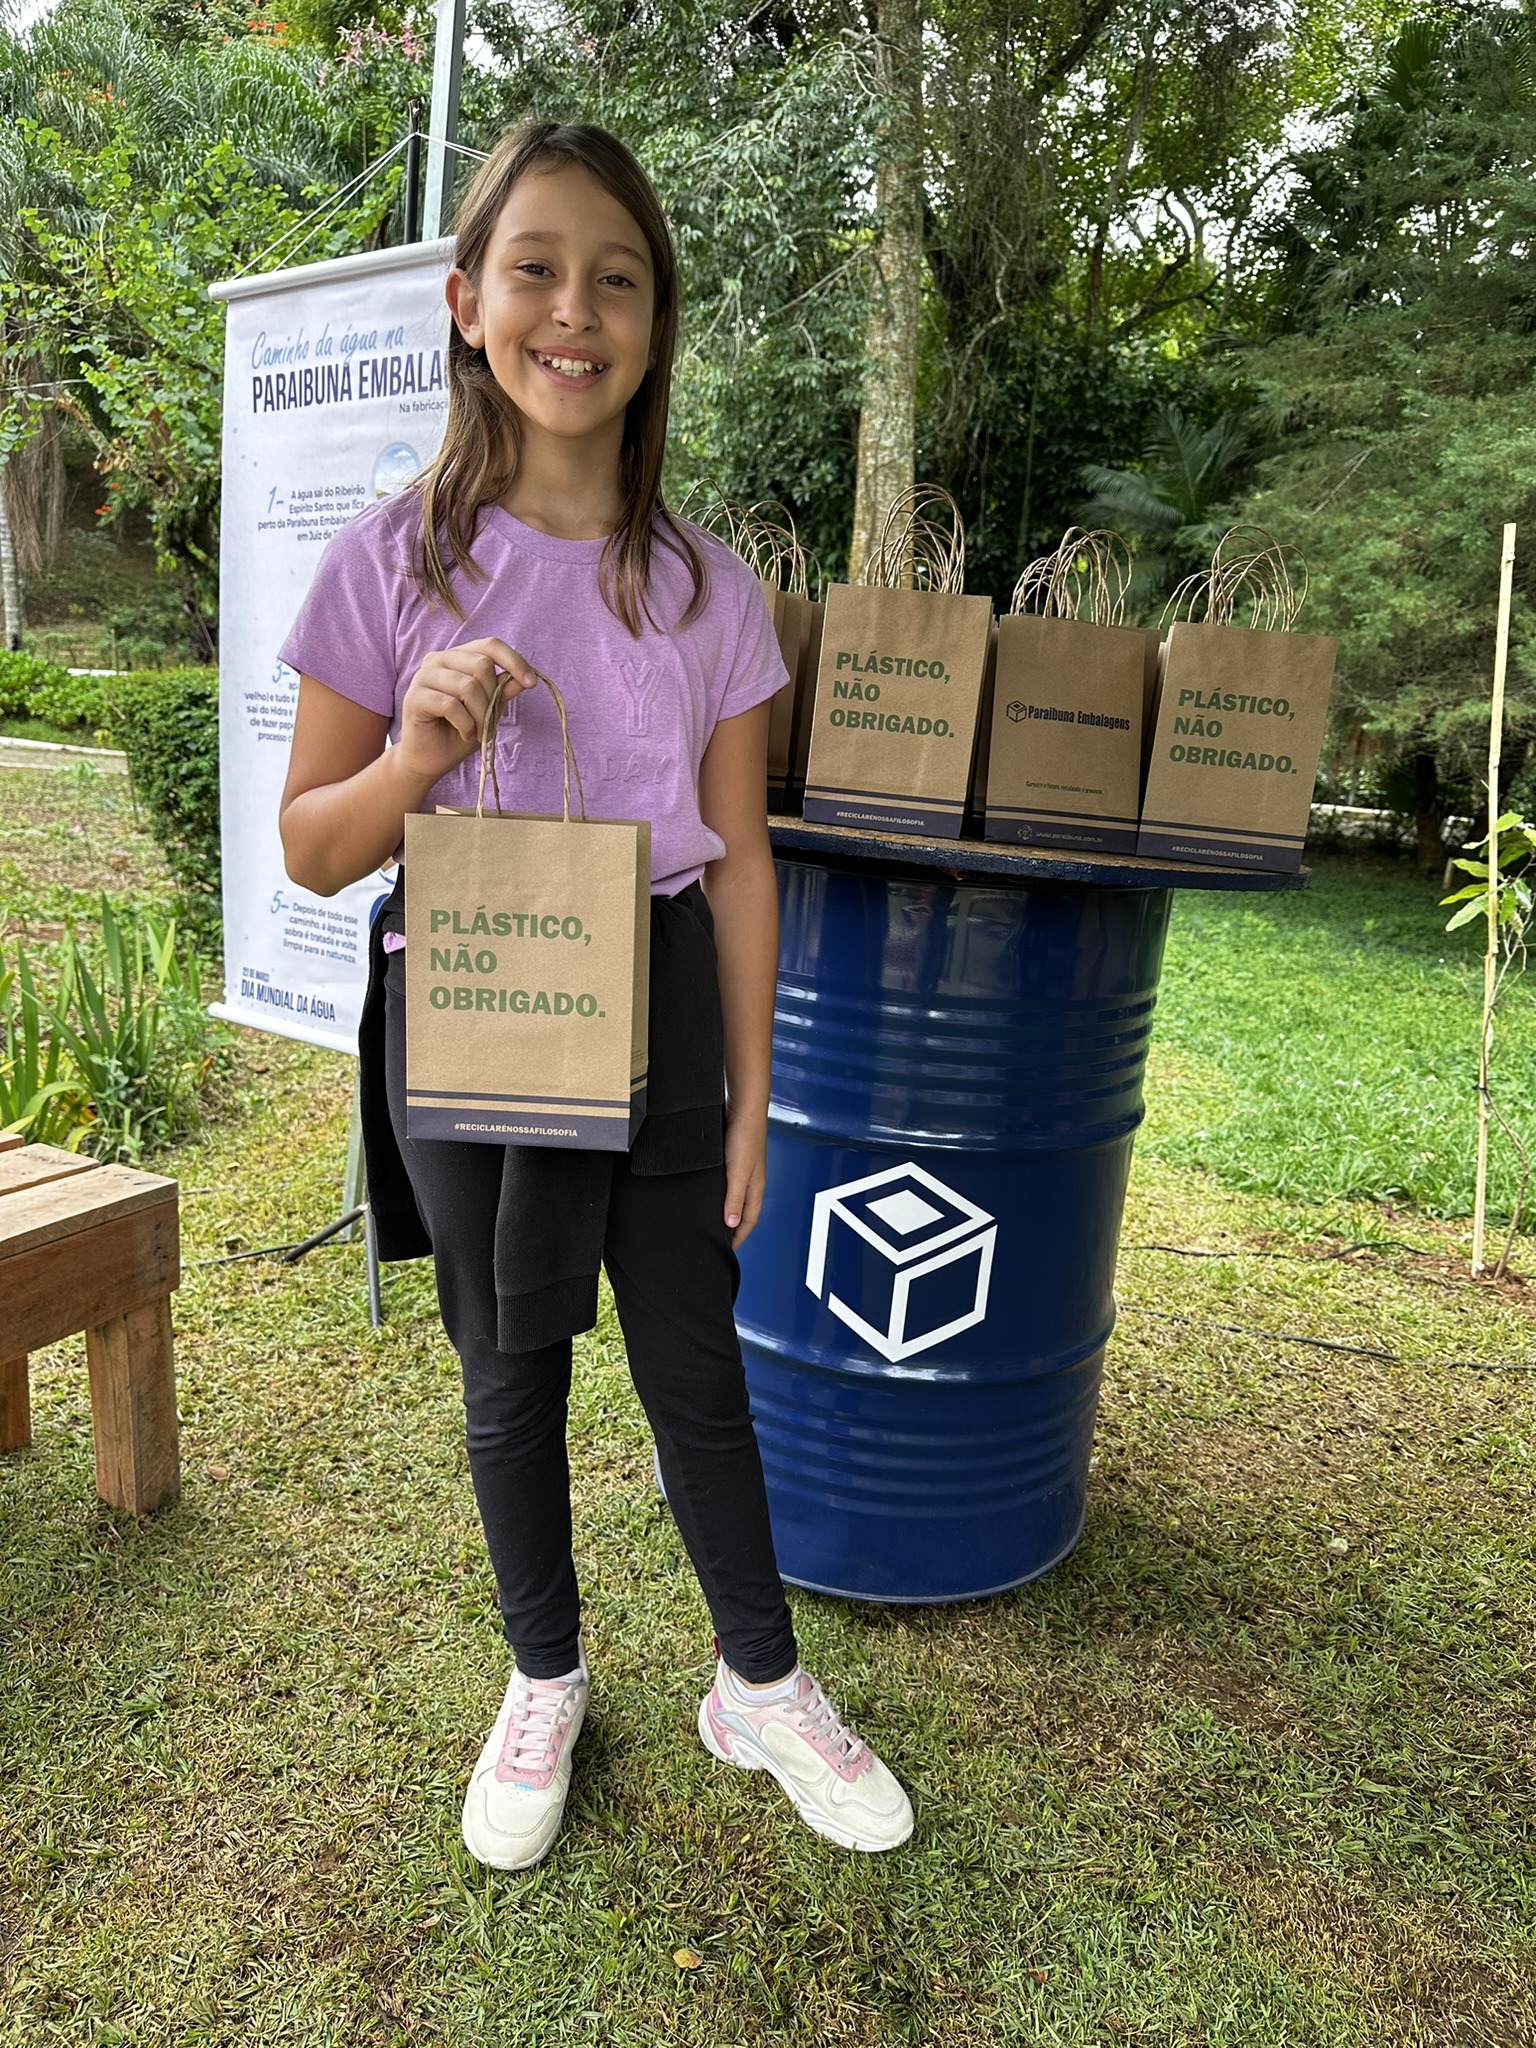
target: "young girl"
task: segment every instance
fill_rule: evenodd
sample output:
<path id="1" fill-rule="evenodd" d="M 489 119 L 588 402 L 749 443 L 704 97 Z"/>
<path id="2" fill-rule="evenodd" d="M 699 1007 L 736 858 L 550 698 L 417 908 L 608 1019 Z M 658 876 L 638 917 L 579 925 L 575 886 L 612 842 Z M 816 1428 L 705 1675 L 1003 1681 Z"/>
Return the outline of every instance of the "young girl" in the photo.
<path id="1" fill-rule="evenodd" d="M 404 1132 L 404 871 L 376 926 L 359 1053 L 370 1195 L 385 1257 L 432 1251 L 442 1320 L 462 1364 L 470 1467 L 515 1667 L 463 1804 L 463 1840 L 480 1861 L 511 1870 L 539 1862 L 557 1836 L 589 1690 L 573 1561 L 565 1431 L 573 1336 L 594 1326 L 599 1262 L 610 1278 L 636 1388 L 654 1434 L 667 1495 L 714 1622 L 719 1662 L 698 1730 L 716 1758 L 773 1775 L 810 1826 L 841 1845 L 871 1851 L 897 1846 L 913 1828 L 907 1795 L 801 1668 L 770 1536 L 765 1490 L 733 1317 L 737 1249 L 755 1224 L 763 1195 L 778 908 L 764 812 L 768 700 L 787 679 L 756 579 L 725 547 L 667 513 L 659 493 L 678 312 L 675 256 L 660 205 L 634 158 L 599 128 L 534 123 L 501 141 L 465 194 L 449 281 L 449 416 L 441 451 L 418 484 L 365 513 L 332 540 L 282 655 L 302 676 L 281 825 L 289 876 L 326 895 L 387 862 L 401 843 L 405 813 L 474 803 L 475 758 L 494 689 L 504 694 L 494 745 L 508 807 L 559 813 L 562 756 L 556 711 L 536 672 L 560 684 L 590 816 L 649 818 L 653 859 L 648 1114 L 628 1155 L 410 1140 Z"/>

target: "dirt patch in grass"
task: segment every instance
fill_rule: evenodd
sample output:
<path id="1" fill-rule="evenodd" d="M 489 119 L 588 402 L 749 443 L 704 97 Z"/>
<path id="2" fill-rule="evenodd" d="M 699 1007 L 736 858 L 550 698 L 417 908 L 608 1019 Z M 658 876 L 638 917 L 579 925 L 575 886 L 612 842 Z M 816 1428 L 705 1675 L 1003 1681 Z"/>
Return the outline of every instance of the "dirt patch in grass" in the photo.
<path id="1" fill-rule="evenodd" d="M 1419 1230 L 1439 1237 L 1445 1249 L 1425 1248 L 1399 1242 L 1342 1246 L 1327 1238 L 1298 1242 L 1279 1232 L 1265 1231 L 1231 1248 L 1230 1256 L 1237 1257 L 1247 1248 L 1259 1257 L 1390 1272 L 1400 1278 L 1431 1283 L 1477 1295 L 1536 1318 L 1536 1277 L 1517 1271 L 1523 1245 L 1518 1239 L 1512 1254 L 1512 1269 L 1496 1279 L 1491 1269 L 1503 1250 L 1505 1230 L 1490 1231 L 1487 1249 L 1490 1270 L 1475 1278 L 1471 1273 L 1464 1226 L 1436 1225 L 1431 1219 L 1415 1219 Z"/>
<path id="2" fill-rule="evenodd" d="M 1239 1660 L 1223 1661 L 1177 1639 L 1153 1638 L 1143 1641 L 1134 1639 L 1117 1645 L 1117 1653 L 1134 1690 L 1159 1705 L 1161 1712 L 1204 1713 L 1251 1736 L 1274 1742 L 1295 1741 L 1304 1735 L 1308 1721 L 1304 1705 L 1262 1669 Z"/>
<path id="3" fill-rule="evenodd" d="M 1147 1634 L 1119 1637 L 1099 1660 L 1078 1659 L 1044 1677 L 1036 1693 L 1017 1708 L 1031 1740 L 1050 1753 L 1054 1764 L 1085 1785 L 1102 1785 L 1105 1772 L 1146 1785 L 1183 1771 L 1170 1730 L 1229 1730 L 1244 1742 L 1277 1749 L 1303 1743 L 1312 1727 L 1309 1708 L 1270 1673 L 1238 1657 L 1227 1660 L 1174 1636 Z"/>
<path id="4" fill-rule="evenodd" d="M 1276 1420 L 1266 1423 L 1227 1423 L 1193 1430 L 1168 1448 L 1186 1483 L 1194 1490 L 1236 1500 L 1272 1499 L 1278 1491 L 1329 1512 L 1346 1498 L 1342 1489 L 1376 1483 L 1384 1462 L 1406 1454 L 1402 1443 L 1369 1428 L 1348 1429 L 1341 1425 L 1299 1434 L 1295 1423 Z"/>
<path id="5" fill-rule="evenodd" d="M 1346 1973 L 1395 2040 L 1444 2048 L 1527 2048 L 1536 2037 L 1536 1977 L 1516 1962 L 1489 1956 L 1480 1929 L 1465 1916 L 1431 1904 L 1397 1905 L 1389 1918 L 1361 1888 L 1336 1884 L 1294 1867 L 1257 1864 L 1227 1868 L 1221 1874 L 1252 1915 L 1256 1933 L 1294 1953 L 1305 1968 L 1331 1977 Z"/>
<path id="6" fill-rule="evenodd" d="M 1484 1296 L 1517 1313 L 1536 1319 L 1536 1286 L 1529 1277 L 1513 1270 L 1496 1279 L 1491 1269 L 1476 1279 L 1471 1277 L 1465 1260 L 1449 1256 L 1421 1255 L 1403 1268 L 1404 1277 L 1429 1282 L 1454 1290 L 1464 1290 Z M 1502 1232 L 1489 1249 L 1489 1257 L 1496 1261 L 1503 1241 Z"/>
<path id="7" fill-rule="evenodd" d="M 1373 1374 L 1367 1362 L 1355 1361 L 1348 1382 L 1333 1381 L 1321 1370 L 1307 1375 L 1305 1387 L 1281 1391 L 1246 1416 L 1200 1422 L 1169 1439 L 1164 1454 L 1194 1491 L 1219 1499 L 1250 1502 L 1283 1498 L 1310 1507 L 1331 1526 L 1355 1523 L 1384 1495 L 1399 1498 L 1422 1490 L 1426 1440 L 1434 1445 L 1435 1513 L 1495 1523 L 1516 1505 L 1491 1484 L 1474 1442 L 1501 1416 L 1518 1417 L 1528 1408 L 1517 1389 L 1506 1389 L 1491 1378 L 1476 1381 L 1479 1398 L 1467 1400 L 1453 1381 L 1407 1383 L 1389 1368 Z"/>

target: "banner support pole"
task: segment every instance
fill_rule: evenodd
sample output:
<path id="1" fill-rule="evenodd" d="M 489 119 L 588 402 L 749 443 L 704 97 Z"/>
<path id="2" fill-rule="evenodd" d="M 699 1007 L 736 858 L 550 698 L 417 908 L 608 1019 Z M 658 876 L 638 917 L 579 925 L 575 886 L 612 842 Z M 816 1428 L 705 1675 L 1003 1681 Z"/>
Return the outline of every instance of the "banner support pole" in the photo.
<path id="1" fill-rule="evenodd" d="M 367 1193 L 360 1096 L 360 1078 L 354 1077 L 343 1192 L 343 1213 L 360 1212 L 364 1240 L 370 1325 L 377 1330 L 383 1323 L 380 1275 L 375 1228 Z M 342 1233 L 343 1241 L 354 1241 L 357 1227 L 354 1222 Z"/>
<path id="2" fill-rule="evenodd" d="M 408 129 L 405 159 L 405 205 L 403 229 L 403 240 L 410 245 L 420 240 L 420 160 L 421 150 L 420 103 L 412 99 L 408 112 Z"/>
<path id="3" fill-rule="evenodd" d="M 422 228 L 423 240 L 436 241 L 445 233 L 452 187 L 452 145 L 457 141 L 459 101 L 467 0 L 436 0 L 432 95 L 429 122 L 426 186 Z"/>
<path id="4" fill-rule="evenodd" d="M 352 1214 L 360 1210 L 366 1202 L 366 1192 L 360 1105 L 360 1084 L 354 1077 L 343 1184 L 342 1213 Z M 356 1241 L 357 1225 L 353 1223 L 348 1225 L 343 1237 L 344 1242 Z"/>
<path id="5" fill-rule="evenodd" d="M 384 1320 L 382 1302 L 380 1266 L 377 1247 L 376 1229 L 371 1206 L 364 1204 L 363 1216 L 370 1327 L 376 1330 L 381 1327 Z"/>
<path id="6" fill-rule="evenodd" d="M 367 1195 L 360 1101 L 360 1083 L 354 1078 L 342 1196 L 342 1219 L 319 1235 L 323 1238 L 339 1237 L 342 1242 L 355 1242 L 360 1219 L 364 1241 L 370 1326 L 376 1329 L 383 1324 L 381 1280 L 375 1227 Z"/>

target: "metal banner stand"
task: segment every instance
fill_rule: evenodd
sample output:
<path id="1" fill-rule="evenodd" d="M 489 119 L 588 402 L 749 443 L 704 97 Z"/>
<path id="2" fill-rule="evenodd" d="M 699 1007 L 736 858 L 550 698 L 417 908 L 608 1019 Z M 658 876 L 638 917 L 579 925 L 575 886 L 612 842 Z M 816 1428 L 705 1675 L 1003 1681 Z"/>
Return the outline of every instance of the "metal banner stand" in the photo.
<path id="1" fill-rule="evenodd" d="M 361 1223 L 364 1238 L 370 1327 L 377 1329 L 383 1325 L 381 1279 L 375 1227 L 367 1197 L 358 1082 L 354 1080 L 343 1189 L 343 1213 L 311 1236 L 282 1253 L 282 1263 L 293 1264 L 314 1249 L 337 1238 L 344 1242 L 354 1242 Z"/>
<path id="2" fill-rule="evenodd" d="M 375 1225 L 367 1197 L 359 1086 L 355 1078 L 352 1098 L 342 1208 L 360 1218 L 364 1241 L 370 1326 L 376 1330 L 383 1322 L 380 1268 Z M 355 1241 L 357 1222 L 351 1222 L 342 1234 L 344 1241 Z"/>
<path id="3" fill-rule="evenodd" d="M 424 204 L 419 204 L 422 132 L 419 101 L 410 103 L 406 136 L 363 175 L 371 175 L 403 150 L 405 159 L 403 242 L 440 241 L 451 205 L 454 155 L 480 156 L 481 152 L 461 149 L 456 140 L 467 0 L 436 0 L 432 95 L 428 129 Z M 295 1263 L 310 1251 L 335 1239 L 353 1243 L 360 1224 L 364 1238 L 370 1325 L 377 1330 L 384 1320 L 376 1229 L 368 1202 L 358 1084 L 354 1079 L 341 1214 L 318 1231 L 283 1252 L 283 1263 Z M 290 246 L 286 260 L 292 262 L 294 251 Z"/>
<path id="4" fill-rule="evenodd" d="M 452 158 L 456 145 L 467 0 L 437 0 L 431 109 L 429 116 L 424 204 L 417 216 L 417 183 L 420 154 L 419 109 L 412 103 L 406 148 L 405 241 L 438 240 L 444 232 L 452 189 Z M 374 1222 L 367 1198 L 358 1085 L 354 1082 L 343 1191 L 343 1214 L 283 1256 L 291 1264 L 318 1246 L 338 1237 L 344 1242 L 354 1242 L 360 1224 L 364 1237 L 370 1326 L 379 1329 L 383 1321 L 380 1268 Z"/>

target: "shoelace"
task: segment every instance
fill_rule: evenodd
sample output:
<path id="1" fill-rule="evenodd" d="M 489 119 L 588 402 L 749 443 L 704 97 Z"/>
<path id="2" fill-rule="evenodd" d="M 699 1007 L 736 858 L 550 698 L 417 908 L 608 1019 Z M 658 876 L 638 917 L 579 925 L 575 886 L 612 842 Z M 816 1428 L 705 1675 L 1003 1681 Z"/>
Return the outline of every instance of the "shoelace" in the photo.
<path id="1" fill-rule="evenodd" d="M 548 1766 L 562 1721 L 574 1697 L 575 1685 L 532 1680 L 516 1694 L 497 1766 L 506 1771 L 540 1771 Z"/>
<path id="2" fill-rule="evenodd" d="M 836 1767 L 850 1768 L 862 1765 L 869 1754 L 865 1746 L 842 1721 L 818 1684 L 812 1679 L 808 1697 L 793 1703 L 805 1720 L 806 1731 L 822 1754 Z"/>

